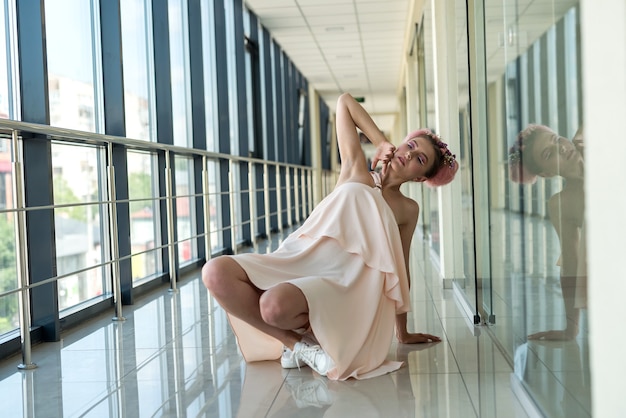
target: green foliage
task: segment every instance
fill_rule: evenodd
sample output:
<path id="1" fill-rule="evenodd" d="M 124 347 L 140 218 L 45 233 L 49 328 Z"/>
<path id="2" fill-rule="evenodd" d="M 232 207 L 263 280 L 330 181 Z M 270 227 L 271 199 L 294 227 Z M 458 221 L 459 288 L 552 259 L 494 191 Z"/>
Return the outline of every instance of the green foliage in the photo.
<path id="1" fill-rule="evenodd" d="M 81 200 L 77 197 L 64 178 L 60 176 L 55 176 L 53 180 L 54 199 L 54 203 L 58 205 L 63 204 L 81 203 Z M 86 208 L 85 206 L 78 206 L 74 207 L 66 207 L 55 209 L 55 216 L 64 216 L 71 219 L 85 222 L 87 221 Z"/>
<path id="2" fill-rule="evenodd" d="M 129 199 L 152 199 L 152 183 L 151 176 L 146 173 L 140 173 L 134 172 L 129 174 L 128 180 L 129 192 Z M 151 202 L 144 201 L 130 202 L 130 212 L 131 214 L 140 210 L 147 206 L 152 206 Z"/>
<path id="3" fill-rule="evenodd" d="M 17 285 L 16 256 L 15 239 L 15 235 L 13 223 L 8 221 L 6 214 L 0 215 L 0 235 L 2 238 L 0 241 L 0 292 L 3 292 L 15 289 Z M 12 329 L 11 320 L 16 313 L 18 308 L 17 303 L 17 297 L 14 293 L 13 295 L 2 297 L 0 299 L 0 333 L 8 331 Z"/>

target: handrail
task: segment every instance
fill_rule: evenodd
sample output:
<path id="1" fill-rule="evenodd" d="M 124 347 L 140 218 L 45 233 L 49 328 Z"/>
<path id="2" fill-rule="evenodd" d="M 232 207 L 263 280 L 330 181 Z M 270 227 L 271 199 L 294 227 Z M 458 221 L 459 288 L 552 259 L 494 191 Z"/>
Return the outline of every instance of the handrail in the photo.
<path id="1" fill-rule="evenodd" d="M 289 223 L 303 221 L 313 209 L 314 204 L 312 200 L 313 174 L 316 170 L 322 171 L 323 182 L 320 186 L 323 193 L 327 191 L 326 185 L 333 175 L 321 169 L 302 165 L 220 153 L 197 149 L 37 124 L 18 121 L 0 119 L 0 136 L 12 140 L 13 197 L 16 201 L 13 207 L 0 209 L 0 214 L 14 213 L 16 239 L 18 284 L 16 289 L 0 292 L 0 299 L 17 293 L 20 304 L 19 309 L 23 363 L 17 366 L 23 370 L 37 367 L 31 360 L 30 325 L 30 292 L 34 288 L 95 269 L 108 267 L 113 293 L 115 315 L 112 320 L 124 320 L 122 312 L 119 263 L 138 255 L 167 248 L 170 270 L 170 290 L 176 292 L 175 249 L 182 242 L 204 238 L 208 261 L 211 253 L 211 233 L 226 231 L 230 227 L 233 250 L 237 251 L 235 229 L 249 224 L 253 243 L 256 249 L 257 222 L 265 218 L 265 231 L 269 235 L 272 216 L 277 218 L 279 231 L 283 229 L 284 210 Z M 25 133 L 41 135 L 52 141 L 90 145 L 102 147 L 107 154 L 107 165 L 100 167 L 104 175 L 101 193 L 102 200 L 35 206 L 26 206 L 24 199 L 26 187 L 23 177 L 22 143 L 29 140 Z M 28 269 L 28 254 L 26 250 L 26 213 L 30 211 L 89 206 L 98 205 L 102 207 L 101 228 L 108 233 L 110 247 L 103 248 L 101 262 L 85 266 L 31 284 Z M 115 191 L 115 172 L 112 163 L 112 145 L 120 145 L 129 150 L 164 152 L 166 161 L 165 194 L 143 198 L 117 199 Z M 159 213 L 166 220 L 167 226 L 163 232 L 167 237 L 167 242 L 142 251 L 120 256 L 117 246 L 118 229 L 116 212 L 118 204 L 138 201 L 165 202 L 167 213 Z M 202 193 L 173 194 L 172 174 L 173 166 L 171 155 L 202 156 Z M 203 214 L 195 213 L 196 219 L 204 218 L 204 230 L 181 239 L 174 239 L 176 222 L 173 216 L 174 199 L 190 199 L 201 198 Z M 248 171 L 248 186 L 246 190 L 239 190 L 235 187 L 233 175 L 229 176 L 229 190 L 209 190 L 210 176 L 207 163 L 214 160 L 227 160 L 231 171 L 241 163 L 245 163 Z M 231 204 L 231 224 L 211 227 L 210 196 L 227 196 Z M 249 198 L 249 218 L 237 220 L 234 213 L 236 200 L 245 193 Z M 275 166 L 275 186 L 269 187 L 270 166 Z M 271 193 L 277 201 L 277 211 L 270 211 Z M 257 184 L 255 171 L 257 167 L 261 168 L 262 184 Z M 263 202 L 257 202 L 257 194 L 263 194 Z M 287 201 L 283 202 L 283 192 Z M 262 213 L 259 217 L 259 207 Z"/>
<path id="2" fill-rule="evenodd" d="M 134 139 L 98 133 L 94 133 L 33 123 L 17 121 L 6 119 L 0 119 L 0 135 L 5 135 L 10 136 L 12 131 L 23 132 L 27 132 L 45 135 L 52 140 L 61 140 L 65 142 L 75 142 L 93 145 L 104 145 L 109 143 L 122 145 L 130 149 L 147 150 L 157 150 L 173 152 L 178 155 L 190 155 L 205 156 L 214 159 L 234 160 L 240 162 L 249 162 L 259 164 L 268 163 L 284 167 L 314 169 L 314 167 L 285 162 L 265 160 L 258 158 L 221 153 L 199 149 L 166 144 L 144 140 Z"/>

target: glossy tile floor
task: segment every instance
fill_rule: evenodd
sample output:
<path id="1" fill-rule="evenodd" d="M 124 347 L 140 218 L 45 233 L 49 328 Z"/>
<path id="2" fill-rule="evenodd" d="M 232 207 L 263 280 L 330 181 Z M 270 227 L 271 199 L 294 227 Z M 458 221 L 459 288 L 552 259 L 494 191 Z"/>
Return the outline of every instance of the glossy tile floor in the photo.
<path id="1" fill-rule="evenodd" d="M 441 335 L 441 343 L 412 346 L 393 344 L 388 358 L 403 360 L 407 365 L 395 373 L 363 381 L 333 382 L 318 376 L 309 369 L 283 370 L 278 362 L 243 363 L 224 313 L 208 295 L 197 274 L 181 280 L 178 293 L 159 291 L 124 309 L 125 322 L 111 321 L 112 313 L 98 318 L 80 328 L 66 332 L 61 342 L 36 345 L 33 350 L 33 360 L 39 367 L 31 371 L 19 371 L 20 355 L 0 362 L 1 416 L 6 417 L 150 417 L 157 416 L 180 417 L 448 417 L 529 417 L 513 390 L 516 380 L 510 365 L 484 330 L 469 324 L 457 306 L 452 290 L 442 290 L 425 266 L 425 257 L 418 247 L 412 258 L 412 301 L 414 309 L 410 315 L 410 325 L 413 330 Z"/>

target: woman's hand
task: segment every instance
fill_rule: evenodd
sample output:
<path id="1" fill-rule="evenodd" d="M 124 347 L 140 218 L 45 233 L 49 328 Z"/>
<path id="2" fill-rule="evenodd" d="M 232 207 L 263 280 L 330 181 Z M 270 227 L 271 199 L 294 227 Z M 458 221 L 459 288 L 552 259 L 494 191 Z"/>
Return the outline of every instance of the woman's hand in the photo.
<path id="1" fill-rule="evenodd" d="M 387 141 L 383 141 L 376 149 L 376 152 L 372 160 L 371 169 L 374 170 L 379 162 L 383 162 L 382 171 L 382 175 L 385 175 L 387 167 L 387 165 L 393 157 L 396 149 L 394 145 Z"/>
<path id="2" fill-rule="evenodd" d="M 430 334 L 420 333 L 408 333 L 402 336 L 398 336 L 398 341 L 403 344 L 415 344 L 422 343 L 439 342 L 442 340 L 438 337 Z"/>

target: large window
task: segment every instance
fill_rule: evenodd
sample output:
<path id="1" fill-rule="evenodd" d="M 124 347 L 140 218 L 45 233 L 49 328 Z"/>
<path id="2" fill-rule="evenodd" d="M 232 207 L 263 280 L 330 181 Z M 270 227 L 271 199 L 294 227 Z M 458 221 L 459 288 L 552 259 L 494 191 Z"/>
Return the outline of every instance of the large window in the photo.
<path id="1" fill-rule="evenodd" d="M 212 151 L 219 151 L 217 124 L 217 103 L 215 65 L 215 41 L 213 4 L 213 0 L 201 2 L 202 22 L 203 67 L 205 115 L 206 123 L 206 134 L 207 150 Z"/>
<path id="2" fill-rule="evenodd" d="M 154 86 L 154 67 L 152 49 L 152 35 L 151 0 L 126 0 L 120 2 L 122 34 L 124 89 L 126 132 L 127 137 L 152 141 L 156 141 L 155 103 Z"/>
<path id="3" fill-rule="evenodd" d="M 169 0 L 168 5 L 169 34 L 170 46 L 171 80 L 173 132 L 174 144 L 180 146 L 192 146 L 191 109 L 191 94 L 190 83 L 188 25 L 187 18 L 188 14 L 186 1 L 180 0 Z"/>
<path id="4" fill-rule="evenodd" d="M 98 8 L 95 2 L 80 0 L 58 0 L 45 2 L 46 26 L 46 38 L 50 116 L 50 125 L 86 131 L 102 132 L 102 100 L 100 96 L 101 75 L 98 50 L 100 45 Z"/>
<path id="5" fill-rule="evenodd" d="M 0 136 L 0 173 L 0 234 L 1 238 L 0 243 L 0 292 L 7 292 L 17 288 L 18 282 L 16 264 L 16 257 L 15 222 L 16 212 L 10 210 L 15 208 L 13 203 L 12 188 L 11 148 L 9 139 Z M 18 311 L 17 294 L 0 297 L 0 335 L 15 329 L 19 326 L 18 319 Z"/>
<path id="6" fill-rule="evenodd" d="M 176 203 L 176 226 L 178 233 L 178 252 L 180 264 L 185 264 L 197 258 L 197 247 L 195 238 L 196 232 L 196 218 L 195 207 L 196 197 L 192 196 L 194 194 L 195 186 L 193 175 L 193 160 L 187 157 L 175 156 Z"/>
<path id="7" fill-rule="evenodd" d="M 137 284 L 162 271 L 161 252 L 158 248 L 162 243 L 159 223 L 160 219 L 157 183 L 156 183 L 158 168 L 155 154 L 141 152 L 128 152 L 128 177 L 131 236 L 132 268 L 133 283 Z"/>
<path id="8" fill-rule="evenodd" d="M 15 34 L 14 5 L 12 0 L 3 0 L 0 4 L 0 27 L 4 29 L 0 31 L 0 118 L 19 119 L 17 112 L 17 101 L 18 97 L 17 90 L 17 71 L 14 58 L 17 53 L 15 43 Z"/>
<path id="9" fill-rule="evenodd" d="M 110 293 L 109 266 L 93 267 L 104 263 L 109 260 L 108 233 L 107 213 L 104 205 L 98 202 L 105 200 L 106 192 L 104 181 L 102 148 L 53 143 L 52 151 L 54 205 L 63 205 L 55 209 L 55 228 L 57 275 L 64 277 L 58 281 L 59 297 L 59 309 L 62 311 L 87 301 Z"/>

